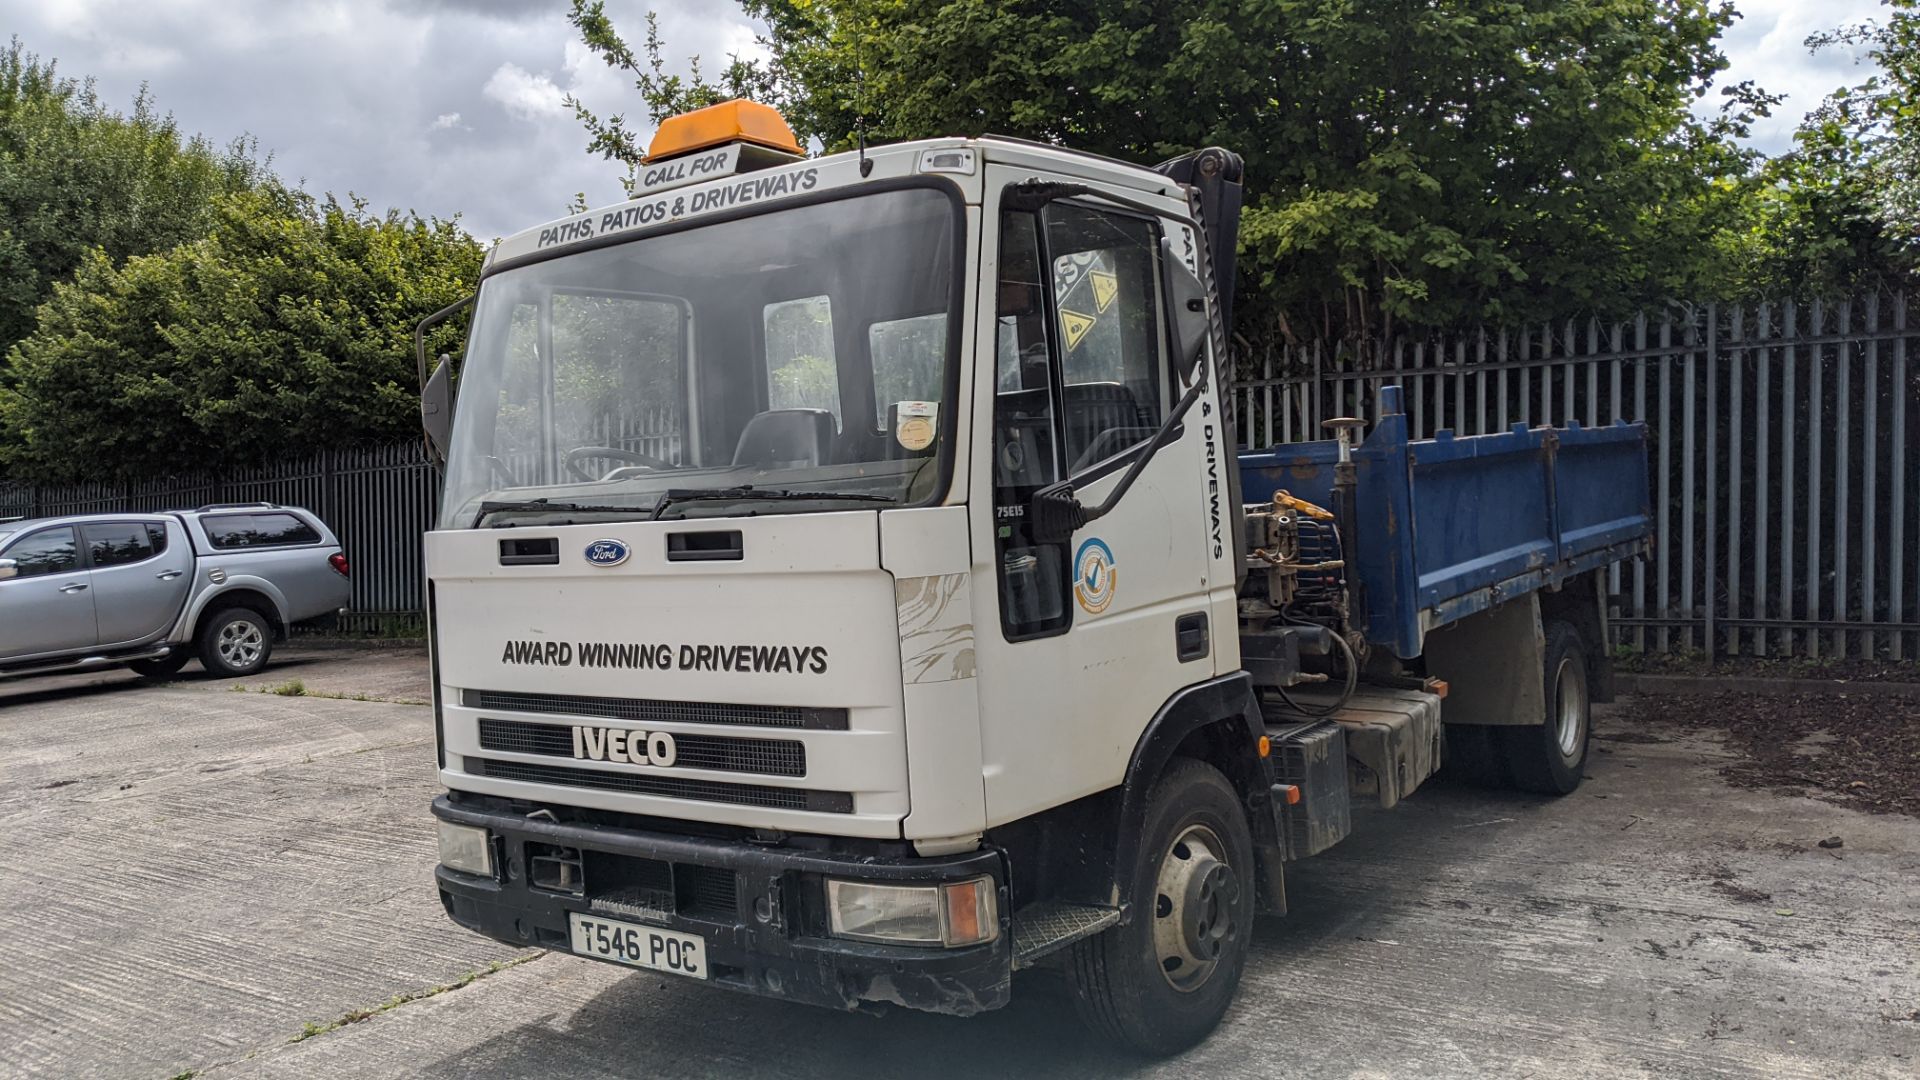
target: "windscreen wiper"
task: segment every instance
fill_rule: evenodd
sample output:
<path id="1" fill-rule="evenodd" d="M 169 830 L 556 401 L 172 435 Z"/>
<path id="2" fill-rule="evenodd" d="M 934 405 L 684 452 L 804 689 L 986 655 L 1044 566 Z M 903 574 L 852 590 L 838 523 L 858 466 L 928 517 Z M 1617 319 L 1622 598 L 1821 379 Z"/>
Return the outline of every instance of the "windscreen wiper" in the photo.
<path id="1" fill-rule="evenodd" d="M 668 489 L 654 506 L 651 520 L 659 520 L 672 505 L 682 502 L 759 500 L 780 501 L 813 501 L 824 500 L 892 503 L 898 501 L 889 496 L 861 493 L 834 491 L 799 491 L 742 485 L 737 487 L 705 489 Z"/>
<path id="2" fill-rule="evenodd" d="M 575 512 L 598 513 L 628 513 L 638 515 L 646 512 L 643 507 L 583 504 L 568 502 L 557 502 L 542 498 L 524 501 L 482 502 L 474 522 L 476 529 L 491 514 L 503 512 Z"/>

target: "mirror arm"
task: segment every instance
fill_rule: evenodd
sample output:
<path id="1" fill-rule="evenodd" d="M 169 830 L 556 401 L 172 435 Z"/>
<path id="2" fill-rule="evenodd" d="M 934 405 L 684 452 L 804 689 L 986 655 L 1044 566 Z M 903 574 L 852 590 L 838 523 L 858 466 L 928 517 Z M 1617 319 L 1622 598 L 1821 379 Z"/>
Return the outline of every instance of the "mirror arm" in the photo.
<path id="1" fill-rule="evenodd" d="M 417 373 L 419 384 L 424 391 L 429 376 L 429 372 L 425 337 L 427 332 L 475 301 L 477 294 L 473 294 L 451 304 L 427 316 L 416 325 L 414 336 Z"/>
<path id="2" fill-rule="evenodd" d="M 1085 525 L 1106 515 L 1116 506 L 1160 449 L 1169 442 L 1186 415 L 1211 384 L 1206 370 L 1211 365 L 1197 364 L 1200 374 L 1190 389 L 1182 396 L 1154 436 L 1137 452 L 1133 462 L 1105 500 L 1093 507 L 1087 507 L 1078 501 L 1071 478 L 1039 489 L 1033 497 L 1031 516 L 1036 539 L 1042 542 L 1064 542 Z"/>

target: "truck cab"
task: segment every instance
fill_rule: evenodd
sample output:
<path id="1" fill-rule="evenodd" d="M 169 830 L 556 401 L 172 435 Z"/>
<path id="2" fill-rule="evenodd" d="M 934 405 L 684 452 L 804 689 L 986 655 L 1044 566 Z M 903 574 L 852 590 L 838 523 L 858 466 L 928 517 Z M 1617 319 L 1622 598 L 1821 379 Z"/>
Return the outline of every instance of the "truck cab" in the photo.
<path id="1" fill-rule="evenodd" d="M 444 509 L 426 541 L 440 775 L 441 899 L 451 919 L 487 935 L 838 1008 L 892 1004 L 965 1015 L 1005 1005 L 1018 967 L 1063 965 L 1089 1018 L 1143 1051 L 1169 1052 L 1205 1036 L 1231 999 L 1258 906 L 1283 911 L 1288 837 L 1344 834 L 1348 753 L 1309 703 L 1297 716 L 1265 698 L 1242 656 L 1249 535 L 1223 373 L 1225 321 L 1239 161 L 1213 150 L 1153 169 L 1010 139 L 933 139 L 808 160 L 771 109 L 733 101 L 663 124 L 633 199 L 510 236 L 488 256 L 462 356 L 423 373 L 427 427 L 447 459 Z M 1257 637 L 1265 679 L 1307 692 L 1357 678 L 1361 662 L 1336 627 L 1294 632 L 1274 617 Z M 1388 753 L 1428 744 L 1387 786 L 1408 792 L 1439 765 L 1439 697 L 1432 679 L 1401 673 L 1380 690 Z M 1334 675 L 1310 672 L 1318 648 Z"/>

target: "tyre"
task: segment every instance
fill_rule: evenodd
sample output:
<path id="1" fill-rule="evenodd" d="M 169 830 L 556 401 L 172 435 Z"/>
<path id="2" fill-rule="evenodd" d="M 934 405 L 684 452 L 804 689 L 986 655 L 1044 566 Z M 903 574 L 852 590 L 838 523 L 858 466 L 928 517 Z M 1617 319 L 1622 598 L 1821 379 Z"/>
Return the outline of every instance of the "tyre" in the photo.
<path id="1" fill-rule="evenodd" d="M 1215 1028 L 1231 1002 L 1249 952 L 1256 883 L 1252 842 L 1245 813 L 1235 789 L 1216 768 L 1194 759 L 1175 759 L 1149 795 L 1137 863 L 1131 870 L 1131 921 L 1072 946 L 1066 966 L 1077 1009 L 1088 1025 L 1118 1043 L 1145 1054 L 1165 1057 L 1196 1044 Z"/>
<path id="2" fill-rule="evenodd" d="M 191 653 L 183 648 L 176 648 L 165 657 L 131 661 L 126 666 L 143 677 L 151 679 L 167 679 L 178 673 L 191 658 Z"/>
<path id="3" fill-rule="evenodd" d="M 271 653 L 273 641 L 272 629 L 265 617 L 249 608 L 229 608 L 218 611 L 202 621 L 198 639 L 198 651 L 203 667 L 215 677 L 236 677 L 254 674 L 265 666 Z"/>
<path id="4" fill-rule="evenodd" d="M 1591 734 L 1591 704 L 1585 647 L 1579 634 L 1568 622 L 1552 621 L 1545 628 L 1544 724 L 1500 728 L 1507 766 L 1515 788 L 1538 793 L 1564 795 L 1576 790 L 1582 780 Z"/>

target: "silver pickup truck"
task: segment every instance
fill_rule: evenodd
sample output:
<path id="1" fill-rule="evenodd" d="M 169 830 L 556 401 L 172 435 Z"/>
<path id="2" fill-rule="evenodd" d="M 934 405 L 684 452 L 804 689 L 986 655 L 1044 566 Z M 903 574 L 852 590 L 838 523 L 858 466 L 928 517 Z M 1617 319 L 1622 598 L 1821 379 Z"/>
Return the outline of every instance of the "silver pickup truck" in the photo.
<path id="1" fill-rule="evenodd" d="M 160 678 L 174 674 L 194 656 L 215 676 L 243 676 L 259 671 L 292 625 L 343 610 L 350 596 L 349 565 L 335 535 L 310 511 L 252 502 L 153 514 L 97 514 L 0 522 L 0 677 L 50 673 L 124 663 L 144 676 Z"/>

